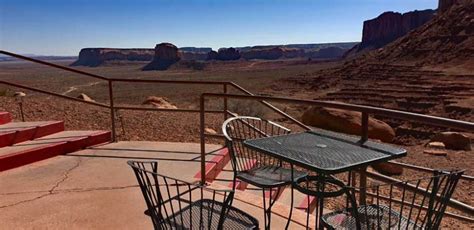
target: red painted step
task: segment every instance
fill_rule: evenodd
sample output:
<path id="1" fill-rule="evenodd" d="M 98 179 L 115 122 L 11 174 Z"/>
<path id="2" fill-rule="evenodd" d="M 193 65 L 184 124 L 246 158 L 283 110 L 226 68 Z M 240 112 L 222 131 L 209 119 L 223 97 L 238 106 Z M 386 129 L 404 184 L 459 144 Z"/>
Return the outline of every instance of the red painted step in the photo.
<path id="1" fill-rule="evenodd" d="M 11 122 L 11 117 L 10 113 L 6 112 L 0 112 L 0 125 L 5 124 Z"/>
<path id="2" fill-rule="evenodd" d="M 270 194 L 271 194 L 272 200 L 276 200 L 281 196 L 283 192 L 286 188 L 287 187 L 280 187 L 279 189 L 275 188 L 276 189 L 272 189 L 271 193 L 270 192 L 270 190 L 265 191 L 265 197 L 268 198 L 270 197 Z"/>
<path id="3" fill-rule="evenodd" d="M 219 150 L 215 156 L 207 163 L 206 162 L 205 171 L 205 177 L 207 182 L 212 182 L 218 175 L 223 169 L 225 166 L 230 160 L 230 155 L 227 148 L 222 148 L 224 149 Z M 196 173 L 194 177 L 200 179 L 201 177 L 201 171 L 200 171 Z"/>
<path id="4" fill-rule="evenodd" d="M 315 209 L 317 200 L 315 196 L 306 196 L 304 200 L 302 200 L 300 204 L 296 207 L 294 208 L 299 209 L 310 213 Z"/>
<path id="5" fill-rule="evenodd" d="M 64 130 L 64 123 L 61 121 L 41 121 L 37 122 L 11 122 L 6 124 L 0 125 L 0 147 L 8 146 L 29 140 L 31 140 L 59 132 Z"/>
<path id="6" fill-rule="evenodd" d="M 43 137 L 37 139 L 16 144 L 11 146 L 0 148 L 0 172 L 17 167 L 45 159 L 79 150 L 91 146 L 110 141 L 111 136 L 109 131 L 65 131 Z"/>

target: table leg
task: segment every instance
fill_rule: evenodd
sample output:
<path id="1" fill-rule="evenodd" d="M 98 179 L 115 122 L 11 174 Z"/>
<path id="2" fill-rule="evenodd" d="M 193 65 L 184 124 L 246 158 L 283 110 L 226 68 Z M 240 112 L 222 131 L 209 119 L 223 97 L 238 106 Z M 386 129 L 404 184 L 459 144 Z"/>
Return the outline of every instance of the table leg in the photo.
<path id="1" fill-rule="evenodd" d="M 291 164 L 291 180 L 292 182 L 290 186 L 291 186 L 291 198 L 290 211 L 287 223 L 285 229 L 285 230 L 289 228 L 289 225 L 291 221 L 294 203 L 294 186 L 295 182 L 294 179 L 294 171 L 293 164 Z"/>
<path id="2" fill-rule="evenodd" d="M 367 167 L 366 167 L 359 169 L 359 175 L 360 179 L 359 183 L 360 187 L 359 205 L 364 205 L 366 202 L 366 195 L 367 179 L 367 175 L 366 173 Z"/>

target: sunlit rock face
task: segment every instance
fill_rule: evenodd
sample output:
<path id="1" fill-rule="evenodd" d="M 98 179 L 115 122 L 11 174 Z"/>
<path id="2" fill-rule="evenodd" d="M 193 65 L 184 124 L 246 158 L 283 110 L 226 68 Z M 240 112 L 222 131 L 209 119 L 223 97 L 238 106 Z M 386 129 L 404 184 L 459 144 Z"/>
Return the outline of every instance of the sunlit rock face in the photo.
<path id="1" fill-rule="evenodd" d="M 109 61 L 152 61 L 154 54 L 154 49 L 125 49 L 103 48 L 85 48 L 80 51 L 79 55 L 78 60 L 71 64 L 73 66 L 86 66 L 95 67 L 103 64 Z"/>
<path id="2" fill-rule="evenodd" d="M 172 65 L 177 62 L 181 59 L 181 55 L 177 47 L 174 45 L 170 43 L 161 43 L 156 45 L 155 50 L 155 54 L 153 60 L 142 69 L 145 70 L 166 70 Z"/>

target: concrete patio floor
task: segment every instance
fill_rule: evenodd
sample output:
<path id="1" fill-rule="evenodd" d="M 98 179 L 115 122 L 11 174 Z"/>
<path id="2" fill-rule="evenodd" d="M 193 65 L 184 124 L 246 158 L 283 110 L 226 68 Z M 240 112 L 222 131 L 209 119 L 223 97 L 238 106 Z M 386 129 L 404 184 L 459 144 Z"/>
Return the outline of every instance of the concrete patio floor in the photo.
<path id="1" fill-rule="evenodd" d="M 192 143 L 146 142 L 119 142 L 100 146 L 65 155 L 59 156 L 0 173 L 0 229 L 139 229 L 152 229 L 150 218 L 142 213 L 146 206 L 132 170 L 125 164 L 127 160 L 159 160 L 158 172 L 191 182 L 197 180 L 193 177 L 200 170 L 200 144 Z M 263 226 L 263 212 L 258 206 L 262 198 L 243 191 L 237 191 L 233 205 L 244 210 L 261 221 L 259 225 Z M 272 224 L 272 229 L 283 229 L 286 219 L 278 215 L 273 215 Z M 207 145 L 206 150 L 211 153 L 206 157 L 207 161 L 213 157 L 212 152 L 221 149 L 219 145 Z M 276 203 L 275 209 L 284 212 L 287 206 Z M 303 212 L 297 210 L 295 219 L 301 219 Z M 298 223 L 292 223 L 291 229 L 302 228 Z"/>

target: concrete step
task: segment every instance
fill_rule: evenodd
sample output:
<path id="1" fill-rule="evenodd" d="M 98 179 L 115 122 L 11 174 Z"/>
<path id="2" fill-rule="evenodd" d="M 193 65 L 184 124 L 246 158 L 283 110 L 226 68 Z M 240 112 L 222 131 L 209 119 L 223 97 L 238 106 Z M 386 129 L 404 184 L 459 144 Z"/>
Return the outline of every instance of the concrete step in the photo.
<path id="1" fill-rule="evenodd" d="M 10 113 L 6 112 L 0 112 L 0 125 L 5 124 L 11 122 L 11 117 Z"/>
<path id="2" fill-rule="evenodd" d="M 37 122 L 12 122 L 0 125 L 0 147 L 9 146 L 18 143 L 38 138 L 59 132 L 64 131 L 64 123 L 61 121 L 39 121 Z"/>
<path id="3" fill-rule="evenodd" d="M 0 172 L 45 159 L 64 154 L 69 153 L 91 146 L 103 143 L 110 141 L 111 136 L 109 131 L 64 131 L 57 133 L 32 140 L 1 148 L 0 149 Z"/>

